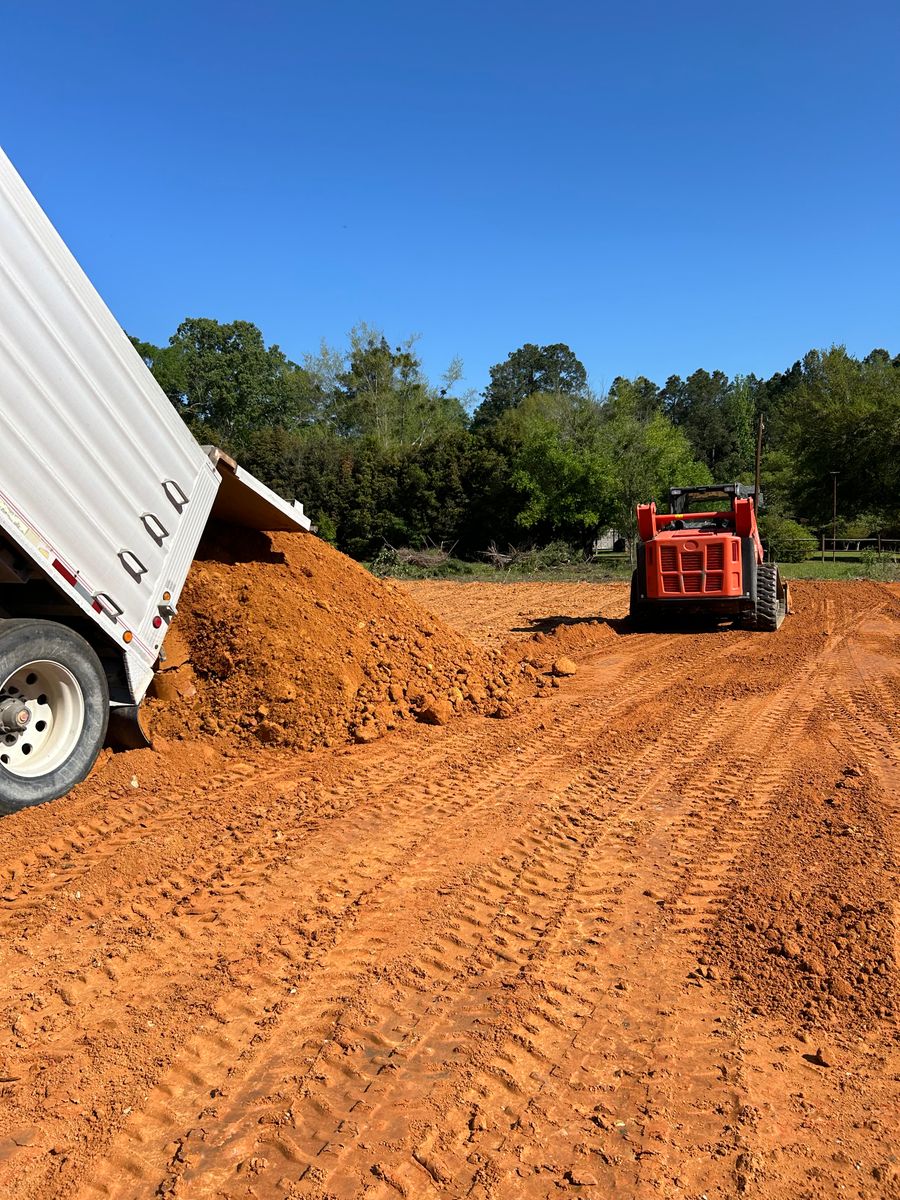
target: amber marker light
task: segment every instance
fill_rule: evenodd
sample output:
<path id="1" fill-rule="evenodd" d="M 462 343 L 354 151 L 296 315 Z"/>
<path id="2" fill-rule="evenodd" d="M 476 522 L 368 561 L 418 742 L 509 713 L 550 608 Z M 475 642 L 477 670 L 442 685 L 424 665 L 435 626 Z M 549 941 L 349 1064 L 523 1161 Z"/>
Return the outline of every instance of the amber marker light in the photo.
<path id="1" fill-rule="evenodd" d="M 126 643 L 130 643 L 133 638 L 133 633 L 130 631 L 125 631 L 123 634 L 123 641 Z"/>

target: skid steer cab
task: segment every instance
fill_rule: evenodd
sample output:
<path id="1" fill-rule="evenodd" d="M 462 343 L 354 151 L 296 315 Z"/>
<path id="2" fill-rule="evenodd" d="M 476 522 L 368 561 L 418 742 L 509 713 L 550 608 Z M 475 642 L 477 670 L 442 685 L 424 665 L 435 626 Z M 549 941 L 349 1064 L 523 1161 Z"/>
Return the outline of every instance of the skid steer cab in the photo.
<path id="1" fill-rule="evenodd" d="M 775 564 L 765 562 L 756 519 L 756 489 L 736 483 L 669 489 L 669 513 L 658 513 L 655 502 L 637 505 L 638 548 L 636 568 L 631 578 L 630 622 L 637 628 L 674 628 L 693 617 L 730 618 L 748 630 L 776 632 L 789 609 L 788 588 Z"/>

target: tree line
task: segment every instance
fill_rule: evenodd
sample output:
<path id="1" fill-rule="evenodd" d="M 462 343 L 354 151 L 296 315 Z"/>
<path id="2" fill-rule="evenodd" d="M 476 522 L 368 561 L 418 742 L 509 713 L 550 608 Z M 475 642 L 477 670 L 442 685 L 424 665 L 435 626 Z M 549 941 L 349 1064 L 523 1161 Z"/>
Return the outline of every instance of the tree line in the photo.
<path id="1" fill-rule="evenodd" d="M 164 348 L 131 338 L 168 398 L 200 441 L 218 443 L 282 495 L 300 498 L 322 535 L 352 556 L 366 560 L 388 545 L 452 544 L 460 557 L 476 557 L 492 541 L 498 545 L 563 541 L 580 548 L 611 527 L 632 538 L 636 503 L 652 498 L 663 501 L 669 485 L 752 480 L 757 420 L 764 418 L 765 440 L 762 481 L 769 535 L 788 546 L 831 522 L 833 473 L 837 470 L 841 532 L 898 534 L 900 530 L 900 359 L 879 348 L 858 359 L 839 346 L 813 351 L 769 379 L 698 369 L 685 378 L 673 375 L 660 385 L 644 377 L 617 377 L 603 394 L 590 388 L 585 367 L 566 344 L 520 346 L 490 369 L 490 381 L 481 395 L 461 392 L 462 365 L 455 359 L 438 382 L 427 379 L 413 339 L 396 346 L 369 325 L 355 327 L 343 348 L 324 346 L 295 364 L 251 322 L 191 318 L 183 321 Z"/>

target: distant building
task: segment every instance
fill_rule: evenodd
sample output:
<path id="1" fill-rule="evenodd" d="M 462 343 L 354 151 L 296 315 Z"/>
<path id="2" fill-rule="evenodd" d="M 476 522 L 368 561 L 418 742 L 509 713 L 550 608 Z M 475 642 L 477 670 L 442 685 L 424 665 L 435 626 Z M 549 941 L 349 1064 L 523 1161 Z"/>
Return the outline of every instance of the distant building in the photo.
<path id="1" fill-rule="evenodd" d="M 603 552 L 624 552 L 626 548 L 626 540 L 624 535 L 619 530 L 611 529 L 604 532 L 593 541 L 592 546 L 592 552 L 595 554 Z"/>

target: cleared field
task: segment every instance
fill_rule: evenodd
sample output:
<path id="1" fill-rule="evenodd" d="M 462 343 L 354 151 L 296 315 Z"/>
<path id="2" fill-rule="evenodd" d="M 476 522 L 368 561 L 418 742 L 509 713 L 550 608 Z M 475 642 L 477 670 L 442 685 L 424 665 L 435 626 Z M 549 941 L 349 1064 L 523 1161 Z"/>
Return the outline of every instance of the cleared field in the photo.
<path id="1" fill-rule="evenodd" d="M 886 1197 L 898 1194 L 897 841 L 900 782 L 900 603 L 894 590 L 875 584 L 795 584 L 795 613 L 775 636 L 737 632 L 632 635 L 626 627 L 624 586 L 415 583 L 406 590 L 465 634 L 493 647 L 517 638 L 517 653 L 565 654 L 578 662 L 578 674 L 518 700 L 507 720 L 460 714 L 441 727 L 407 722 L 369 744 L 315 749 L 239 745 L 226 734 L 115 757 L 67 799 L 0 821 L 0 1196 L 26 1200 L 170 1197 L 462 1197 L 533 1200 L 541 1197 Z"/>

